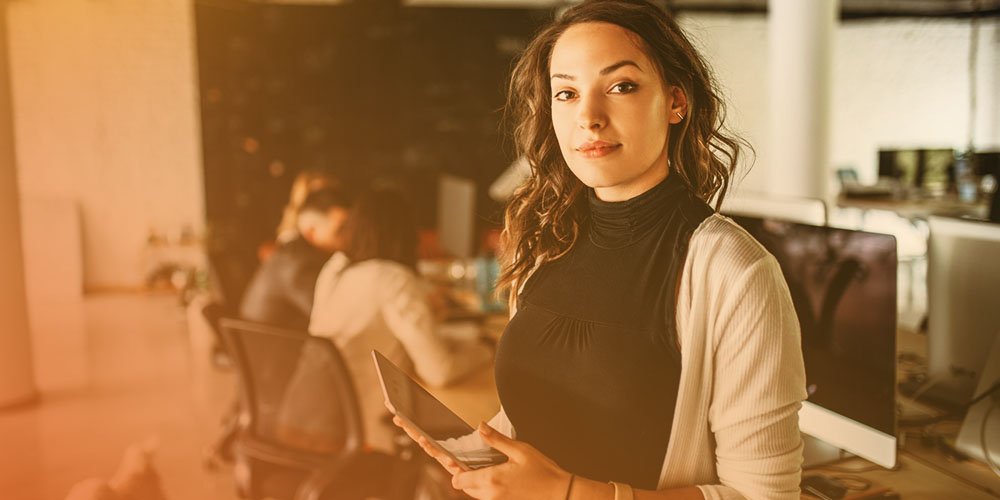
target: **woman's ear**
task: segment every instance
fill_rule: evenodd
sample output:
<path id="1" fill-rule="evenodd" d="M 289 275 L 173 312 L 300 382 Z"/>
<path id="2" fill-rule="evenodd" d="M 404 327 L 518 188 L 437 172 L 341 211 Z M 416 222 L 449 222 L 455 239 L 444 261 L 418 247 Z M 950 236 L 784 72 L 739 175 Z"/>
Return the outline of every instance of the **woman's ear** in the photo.
<path id="1" fill-rule="evenodd" d="M 678 124 L 687 118 L 688 110 L 688 103 L 686 94 L 680 86 L 673 85 L 668 88 L 672 99 L 671 107 L 669 114 L 668 123 L 673 124 Z"/>

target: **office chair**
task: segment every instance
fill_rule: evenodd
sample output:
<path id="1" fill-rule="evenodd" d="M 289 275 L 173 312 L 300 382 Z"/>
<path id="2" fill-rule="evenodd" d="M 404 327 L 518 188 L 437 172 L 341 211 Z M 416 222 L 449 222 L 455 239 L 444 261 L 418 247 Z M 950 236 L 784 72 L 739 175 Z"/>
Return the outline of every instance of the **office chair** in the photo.
<path id="1" fill-rule="evenodd" d="M 239 374 L 241 393 L 240 430 L 235 447 L 237 490 L 243 498 L 258 499 L 268 497 L 307 500 L 330 498 L 348 500 L 374 498 L 397 500 L 412 498 L 421 466 L 418 461 L 365 450 L 362 422 L 353 382 L 346 366 L 334 344 L 328 339 L 244 321 L 221 319 L 221 329 Z"/>
<path id="2" fill-rule="evenodd" d="M 239 428 L 239 406 L 238 401 L 233 401 L 221 419 L 221 427 L 216 437 L 211 444 L 206 447 L 203 456 L 203 466 L 211 470 L 215 470 L 233 461 L 233 447 Z M 200 312 L 208 325 L 214 340 L 210 355 L 212 364 L 215 368 L 228 371 L 233 369 L 233 361 L 226 347 L 227 343 L 223 337 L 221 329 L 222 318 L 226 316 L 226 308 L 222 303 L 212 300 L 203 305 Z"/>
<path id="3" fill-rule="evenodd" d="M 201 314 L 209 326 L 214 338 L 214 342 L 211 353 L 211 359 L 213 366 L 220 369 L 227 370 L 232 369 L 232 360 L 225 348 L 226 343 L 222 337 L 220 321 L 226 316 L 226 308 L 219 302 L 211 300 L 202 305 Z"/>

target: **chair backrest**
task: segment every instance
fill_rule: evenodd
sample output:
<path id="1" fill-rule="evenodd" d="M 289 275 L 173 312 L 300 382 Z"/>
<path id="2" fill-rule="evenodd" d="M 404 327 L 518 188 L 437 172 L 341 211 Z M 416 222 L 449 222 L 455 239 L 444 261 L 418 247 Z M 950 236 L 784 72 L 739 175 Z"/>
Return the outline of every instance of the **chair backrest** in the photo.
<path id="1" fill-rule="evenodd" d="M 226 309 L 222 304 L 213 300 L 209 300 L 202 306 L 201 313 L 203 317 L 210 327 L 217 340 L 221 342 L 224 340 L 221 337 L 221 327 L 220 322 L 225 315 Z"/>
<path id="2" fill-rule="evenodd" d="M 354 386 L 347 368 L 337 349 L 329 339 L 311 336 L 303 332 L 294 332 L 256 323 L 222 318 L 221 329 L 239 373 L 246 430 L 255 438 L 298 452 L 327 455 L 342 455 L 360 450 L 363 443 L 363 428 Z"/>

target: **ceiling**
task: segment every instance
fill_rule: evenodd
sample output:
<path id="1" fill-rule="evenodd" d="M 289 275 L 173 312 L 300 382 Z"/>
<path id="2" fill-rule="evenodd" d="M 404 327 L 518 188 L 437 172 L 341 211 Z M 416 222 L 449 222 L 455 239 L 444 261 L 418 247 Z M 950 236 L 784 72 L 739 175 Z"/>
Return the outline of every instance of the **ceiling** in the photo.
<path id="1" fill-rule="evenodd" d="M 1000 0 L 840 0 L 841 18 L 898 17 L 970 17 L 977 13 L 981 16 L 1000 16 Z M 678 11 L 702 11 L 766 13 L 768 0 L 664 0 L 669 7 Z"/>
<path id="2" fill-rule="evenodd" d="M 1000 0 L 840 0 L 841 19 L 856 19 L 898 17 L 947 17 L 968 18 L 977 15 L 981 17 L 1000 17 Z M 494 8 L 519 8 L 532 7 L 545 8 L 572 3 L 577 0 L 353 0 L 355 2 L 397 4 L 408 6 L 475 7 Z M 766 14 L 768 0 L 653 0 L 665 5 L 674 12 L 707 12 L 761 14 Z M 352 0 L 249 0 L 262 3 L 299 4 L 339 4 L 348 3 Z"/>

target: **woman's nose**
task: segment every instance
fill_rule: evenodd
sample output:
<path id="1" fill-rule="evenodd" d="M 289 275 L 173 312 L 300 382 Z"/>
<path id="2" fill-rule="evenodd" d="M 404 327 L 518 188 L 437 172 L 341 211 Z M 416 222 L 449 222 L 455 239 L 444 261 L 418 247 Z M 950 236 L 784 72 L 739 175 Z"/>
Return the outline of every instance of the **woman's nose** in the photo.
<path id="1" fill-rule="evenodd" d="M 577 121 L 580 128 L 587 130 L 597 130 L 605 127 L 607 123 L 607 116 L 602 104 L 599 99 L 591 97 L 581 99 L 578 111 Z"/>

